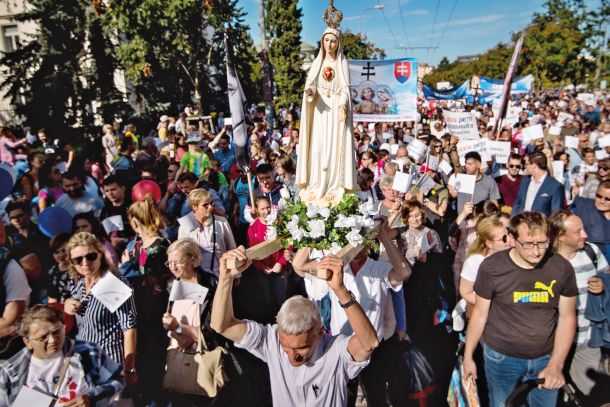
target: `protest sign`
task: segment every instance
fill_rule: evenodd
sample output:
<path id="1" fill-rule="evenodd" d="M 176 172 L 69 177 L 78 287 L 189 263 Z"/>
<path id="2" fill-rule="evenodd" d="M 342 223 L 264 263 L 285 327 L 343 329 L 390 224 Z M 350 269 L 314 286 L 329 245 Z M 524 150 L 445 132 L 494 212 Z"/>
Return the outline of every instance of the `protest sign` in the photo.
<path id="1" fill-rule="evenodd" d="M 432 155 L 428 155 L 426 166 L 427 168 L 431 170 L 436 171 L 438 170 L 439 163 L 439 159 L 436 156 Z"/>
<path id="2" fill-rule="evenodd" d="M 551 126 L 549 129 L 549 134 L 555 136 L 559 136 L 561 133 L 562 127 L 560 126 L 554 125 L 556 126 Z"/>
<path id="3" fill-rule="evenodd" d="M 511 151 L 511 141 L 498 141 L 486 139 L 486 149 L 485 153 L 487 157 L 491 160 L 495 155 L 495 162 L 502 164 L 507 164 Z"/>
<path id="4" fill-rule="evenodd" d="M 558 122 L 565 123 L 566 121 L 570 121 L 574 119 L 574 117 L 573 115 L 566 112 L 560 112 L 558 115 L 557 120 Z"/>
<path id="5" fill-rule="evenodd" d="M 588 106 L 595 106 L 597 102 L 597 97 L 592 93 L 578 93 L 576 99 L 583 102 Z"/>
<path id="6" fill-rule="evenodd" d="M 11 405 L 15 407 L 22 407 L 43 406 L 47 407 L 53 405 L 55 402 L 54 398 L 51 396 L 35 389 L 26 386 L 22 386 L 16 398 Z"/>
<path id="7" fill-rule="evenodd" d="M 411 181 L 411 177 L 410 174 L 401 172 L 397 172 L 395 173 L 393 182 L 392 189 L 400 192 L 405 193 L 409 190 Z"/>
<path id="8" fill-rule="evenodd" d="M 391 160 L 391 162 L 396 163 L 398 167 L 398 171 L 402 172 L 403 170 L 403 162 L 399 160 Z"/>
<path id="9" fill-rule="evenodd" d="M 554 178 L 558 181 L 563 184 L 564 182 L 564 168 L 565 164 L 564 161 L 560 160 L 556 160 L 551 162 L 553 173 L 553 178 Z"/>
<path id="10" fill-rule="evenodd" d="M 432 178 L 425 173 L 424 173 L 418 182 L 418 186 L 423 195 L 426 196 L 435 185 L 437 183 Z"/>
<path id="11" fill-rule="evenodd" d="M 529 144 L 530 143 L 534 140 L 537 139 L 544 138 L 544 135 L 542 125 L 538 124 L 536 125 L 527 127 L 522 130 L 522 133 L 523 141 Z"/>
<path id="12" fill-rule="evenodd" d="M 566 136 L 565 139 L 564 143 L 566 148 L 572 148 L 576 150 L 578 150 L 579 146 L 579 139 L 578 137 L 570 136 Z"/>
<path id="13" fill-rule="evenodd" d="M 201 305 L 205 300 L 209 289 L 205 287 L 198 284 L 186 282 L 185 281 L 175 280 L 172 284 L 169 300 L 172 301 L 187 299 L 193 300 Z"/>
<path id="14" fill-rule="evenodd" d="M 461 174 L 456 174 L 456 178 L 455 187 L 458 192 L 473 195 L 474 193 L 476 182 L 476 175 L 471 175 L 460 173 Z"/>
<path id="15" fill-rule="evenodd" d="M 91 294 L 97 299 L 112 313 L 113 313 L 126 301 L 132 296 L 132 289 L 123 282 L 111 272 L 106 272 L 106 274 L 95 284 L 91 290 Z"/>
<path id="16" fill-rule="evenodd" d="M 395 156 L 400 146 L 397 144 L 391 144 L 390 147 L 390 154 L 394 156 Z"/>
<path id="17" fill-rule="evenodd" d="M 477 140 L 481 137 L 478 132 L 477 120 L 473 114 L 468 112 L 451 112 L 444 109 L 443 114 L 447 127 L 447 133 L 458 136 L 461 141 L 468 140 Z"/>
<path id="18" fill-rule="evenodd" d="M 610 156 L 605 150 L 595 150 L 595 155 L 597 160 L 601 160 L 606 158 Z"/>
<path id="19" fill-rule="evenodd" d="M 608 135 L 597 139 L 598 145 L 602 148 L 604 148 L 610 146 L 610 135 Z"/>
<path id="20" fill-rule="evenodd" d="M 444 160 L 439 163 L 439 168 L 446 176 L 450 175 L 453 170 L 452 166 L 446 161 L 445 162 Z"/>
<path id="21" fill-rule="evenodd" d="M 124 230 L 124 227 L 122 219 L 120 215 L 116 215 L 107 218 L 102 221 L 102 224 L 107 234 L 109 235 L 113 232 L 121 231 Z"/>
<path id="22" fill-rule="evenodd" d="M 428 232 L 424 234 L 423 234 L 421 238 L 419 243 L 421 252 L 423 254 L 427 253 L 432 247 L 431 243 L 430 242 L 429 232 Z"/>

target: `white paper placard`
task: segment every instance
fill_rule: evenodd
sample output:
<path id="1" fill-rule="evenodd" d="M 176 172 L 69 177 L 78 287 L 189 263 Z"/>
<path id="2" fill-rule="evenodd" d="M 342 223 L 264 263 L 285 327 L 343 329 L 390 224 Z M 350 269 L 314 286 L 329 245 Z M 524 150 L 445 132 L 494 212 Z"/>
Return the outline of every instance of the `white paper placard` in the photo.
<path id="1" fill-rule="evenodd" d="M 453 169 L 452 166 L 446 161 L 444 160 L 440 162 L 438 167 L 444 174 L 448 176 L 449 175 L 452 173 Z"/>
<path id="2" fill-rule="evenodd" d="M 532 143 L 530 142 L 535 139 L 544 138 L 544 135 L 542 125 L 538 124 L 536 125 L 527 127 L 522 130 L 522 136 L 524 141 L 528 143 Z"/>
<path id="3" fill-rule="evenodd" d="M 474 193 L 476 182 L 476 175 L 471 175 L 465 174 L 459 173 L 461 174 L 456 174 L 456 181 L 455 186 L 457 191 L 463 193 L 473 195 Z"/>
<path id="4" fill-rule="evenodd" d="M 610 156 L 605 150 L 595 150 L 595 155 L 597 160 L 601 160 L 606 158 Z"/>
<path id="5" fill-rule="evenodd" d="M 192 211 L 188 213 L 188 214 L 178 219 L 178 221 L 179 225 L 189 232 L 197 228 L 198 226 L 195 216 Z"/>
<path id="6" fill-rule="evenodd" d="M 172 283 L 172 285 L 169 300 L 172 301 L 187 299 L 193 300 L 201 305 L 205 300 L 209 289 L 201 285 L 183 281 L 177 280 Z"/>
<path id="7" fill-rule="evenodd" d="M 407 134 L 403 135 L 403 142 L 408 143 L 409 143 L 414 140 L 414 137 L 410 135 L 405 135 Z"/>
<path id="8" fill-rule="evenodd" d="M 437 171 L 439 166 L 439 160 L 436 156 L 430 155 L 429 155 L 427 159 L 427 161 L 426 166 L 430 169 L 434 171 Z"/>
<path id="9" fill-rule="evenodd" d="M 403 162 L 399 160 L 391 160 L 391 162 L 396 163 L 398 166 L 398 171 L 403 172 Z"/>
<path id="10" fill-rule="evenodd" d="M 91 290 L 92 295 L 97 299 L 112 313 L 113 313 L 126 301 L 132 296 L 132 289 L 123 282 L 111 272 L 106 272 L 106 274 L 95 284 Z"/>
<path id="11" fill-rule="evenodd" d="M 574 116 L 571 114 L 565 112 L 561 112 L 558 114 L 557 121 L 560 122 L 565 123 L 566 121 L 570 121 L 574 119 Z"/>
<path id="12" fill-rule="evenodd" d="M 422 236 L 419 243 L 421 252 L 423 254 L 427 253 L 432 247 L 429 241 L 429 233 L 426 233 L 422 235 Z"/>
<path id="13" fill-rule="evenodd" d="M 389 132 L 384 132 L 382 135 L 383 139 L 389 139 L 393 137 L 393 134 Z"/>
<path id="14" fill-rule="evenodd" d="M 604 148 L 610 146 L 610 135 L 608 135 L 597 139 L 598 145 L 602 148 Z"/>
<path id="15" fill-rule="evenodd" d="M 511 153 L 511 141 L 502 141 L 488 140 L 487 138 L 486 149 L 486 154 L 491 160 L 494 155 L 496 163 L 505 164 L 508 162 L 509 157 Z"/>
<path id="16" fill-rule="evenodd" d="M 462 140 L 476 140 L 480 138 L 480 136 L 478 132 L 477 121 L 474 115 L 469 112 L 454 112 L 443 110 L 444 119 L 447 127 L 447 131 L 449 134 L 458 136 Z"/>
<path id="17" fill-rule="evenodd" d="M 396 155 L 397 152 L 400 147 L 398 144 L 391 144 L 390 147 L 390 154 L 392 155 Z"/>
<path id="18" fill-rule="evenodd" d="M 232 125 L 232 117 L 228 117 L 224 119 L 224 124 L 225 126 L 229 126 Z"/>
<path id="19" fill-rule="evenodd" d="M 281 140 L 282 141 L 282 145 L 286 146 L 290 144 L 291 140 L 291 137 L 282 137 Z"/>
<path id="20" fill-rule="evenodd" d="M 589 141 L 592 147 L 596 145 L 596 142 L 599 136 L 599 133 L 594 131 L 589 134 Z"/>
<path id="21" fill-rule="evenodd" d="M 30 407 L 34 406 L 39 407 L 49 406 L 54 402 L 54 398 L 37 390 L 30 388 L 26 386 L 22 386 L 15 400 L 11 405 L 14 407 Z"/>
<path id="22" fill-rule="evenodd" d="M 562 127 L 560 126 L 554 125 L 556 126 L 551 126 L 549 129 L 549 134 L 555 136 L 559 136 L 561 133 Z"/>
<path id="23" fill-rule="evenodd" d="M 409 183 L 410 185 L 411 178 L 409 174 L 401 172 L 396 172 L 395 176 L 394 174 L 394 179 L 392 189 L 400 192 L 405 193 L 407 192 L 410 186 Z"/>
<path id="24" fill-rule="evenodd" d="M 572 148 L 576 150 L 578 150 L 579 146 L 579 138 L 577 137 L 571 136 L 567 136 L 565 137 L 565 141 L 564 143 L 566 148 Z"/>
<path id="25" fill-rule="evenodd" d="M 564 168 L 565 164 L 564 161 L 560 160 L 556 160 L 551 162 L 553 173 L 553 178 L 554 178 L 558 181 L 563 184 L 564 180 Z"/>
<path id="26" fill-rule="evenodd" d="M 457 146 L 457 150 L 458 156 L 462 157 L 466 155 L 469 151 L 475 151 L 482 155 L 485 150 L 486 144 L 486 139 L 479 139 L 475 140 L 463 140 L 458 141 Z"/>
<path id="27" fill-rule="evenodd" d="M 435 185 L 437 183 L 430 177 L 425 173 L 424 173 L 420 180 L 418 182 L 418 186 L 423 195 L 426 196 Z"/>
<path id="28" fill-rule="evenodd" d="M 109 234 L 109 235 L 113 232 L 119 231 L 123 231 L 124 227 L 122 219 L 120 215 L 116 215 L 107 218 L 102 221 L 102 224 L 107 234 Z"/>

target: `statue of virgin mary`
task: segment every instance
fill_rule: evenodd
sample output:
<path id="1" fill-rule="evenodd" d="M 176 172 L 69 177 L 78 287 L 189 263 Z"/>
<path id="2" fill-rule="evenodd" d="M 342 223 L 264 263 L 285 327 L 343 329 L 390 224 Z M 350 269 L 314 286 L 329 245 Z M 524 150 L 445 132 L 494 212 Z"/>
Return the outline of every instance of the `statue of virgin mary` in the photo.
<path id="1" fill-rule="evenodd" d="M 330 26 L 322 34 L 320 50 L 309 71 L 306 82 L 302 105 L 296 176 L 296 183 L 301 189 L 301 199 L 307 202 L 316 201 L 324 201 L 337 204 L 345 192 L 357 190 L 356 177 L 356 164 L 350 92 L 350 81 L 348 64 L 343 53 L 340 30 Z"/>

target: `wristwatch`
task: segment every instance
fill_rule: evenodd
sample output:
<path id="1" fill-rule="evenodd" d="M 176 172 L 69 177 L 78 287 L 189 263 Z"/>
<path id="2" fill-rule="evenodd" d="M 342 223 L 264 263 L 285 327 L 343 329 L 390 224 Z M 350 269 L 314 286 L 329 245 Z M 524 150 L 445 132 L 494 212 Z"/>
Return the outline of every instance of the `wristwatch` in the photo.
<path id="1" fill-rule="evenodd" d="M 136 369 L 134 368 L 130 368 L 132 369 L 127 369 L 126 372 L 127 374 L 131 374 L 132 375 L 136 373 Z"/>
<path id="2" fill-rule="evenodd" d="M 345 309 L 351 306 L 356 303 L 357 303 L 357 301 L 354 295 L 351 291 L 348 291 L 351 297 L 349 301 L 343 304 L 341 303 L 338 304 L 344 309 Z"/>
<path id="3" fill-rule="evenodd" d="M 183 331 L 183 329 L 179 324 L 178 328 L 175 329 L 174 332 L 179 335 L 182 335 Z"/>

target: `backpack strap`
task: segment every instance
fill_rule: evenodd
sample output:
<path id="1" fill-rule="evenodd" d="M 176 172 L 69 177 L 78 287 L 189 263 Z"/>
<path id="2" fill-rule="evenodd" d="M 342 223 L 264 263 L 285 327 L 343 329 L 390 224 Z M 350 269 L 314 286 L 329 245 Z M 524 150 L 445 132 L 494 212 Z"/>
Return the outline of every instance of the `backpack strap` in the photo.
<path id="1" fill-rule="evenodd" d="M 597 271 L 598 258 L 593 248 L 589 243 L 585 243 L 584 250 L 593 263 L 595 270 Z"/>

